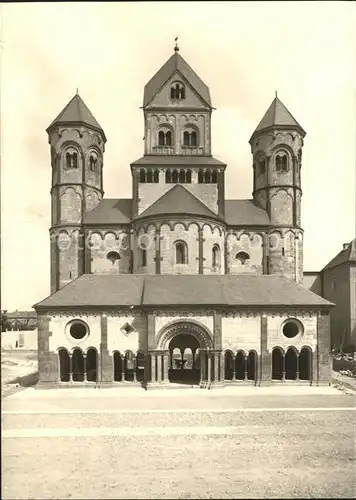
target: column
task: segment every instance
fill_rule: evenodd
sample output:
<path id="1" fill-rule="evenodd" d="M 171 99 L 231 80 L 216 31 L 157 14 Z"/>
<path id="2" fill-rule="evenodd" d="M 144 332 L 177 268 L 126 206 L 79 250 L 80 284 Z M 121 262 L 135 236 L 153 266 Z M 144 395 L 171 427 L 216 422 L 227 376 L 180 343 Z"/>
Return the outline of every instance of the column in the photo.
<path id="1" fill-rule="evenodd" d="M 168 370 L 169 360 L 169 351 L 165 351 L 163 357 L 163 382 L 169 382 L 169 374 Z"/>
<path id="2" fill-rule="evenodd" d="M 160 353 L 158 353 L 156 357 L 157 361 L 157 382 L 161 382 L 162 380 L 162 354 Z"/>
<path id="3" fill-rule="evenodd" d="M 134 368 L 133 373 L 133 382 L 136 383 L 137 381 L 137 376 L 136 372 L 137 368 L 137 357 L 135 356 L 133 360 L 133 364 Z"/>
<path id="4" fill-rule="evenodd" d="M 203 274 L 203 264 L 204 260 L 203 249 L 204 240 L 203 235 L 203 229 L 201 228 L 199 228 L 198 233 L 198 257 L 199 263 L 198 267 L 199 271 L 199 274 Z"/>
<path id="5" fill-rule="evenodd" d="M 125 356 L 123 355 L 121 355 L 121 381 L 124 382 L 125 382 Z"/>
<path id="6" fill-rule="evenodd" d="M 285 353 L 283 353 L 282 364 L 282 381 L 284 382 L 286 380 L 285 375 Z"/>
<path id="7" fill-rule="evenodd" d="M 87 357 L 86 353 L 83 353 L 83 382 L 87 382 Z"/>
<path id="8" fill-rule="evenodd" d="M 221 351 L 220 356 L 220 381 L 223 383 L 225 379 L 225 356 Z"/>
<path id="9" fill-rule="evenodd" d="M 270 385 L 272 377 L 272 362 L 271 353 L 268 352 L 268 319 L 266 315 L 261 315 L 261 327 L 260 332 L 261 342 L 260 351 L 261 349 L 260 362 L 260 376 L 259 385 Z"/>
<path id="10" fill-rule="evenodd" d="M 69 353 L 69 382 L 73 383 L 73 366 L 72 353 Z"/>
<path id="11" fill-rule="evenodd" d="M 219 362 L 219 352 L 214 352 L 214 382 L 219 382 L 221 381 L 220 377 Z"/>
<path id="12" fill-rule="evenodd" d="M 299 352 L 296 359 L 296 381 L 299 381 Z"/>
<path id="13" fill-rule="evenodd" d="M 211 382 L 211 351 L 207 351 L 207 365 L 208 369 L 207 370 L 207 381 L 209 385 Z"/>
<path id="14" fill-rule="evenodd" d="M 206 381 L 206 375 L 205 377 L 206 371 L 206 350 L 202 349 L 200 351 L 199 349 L 200 357 L 201 375 L 200 385 L 205 385 Z"/>
<path id="15" fill-rule="evenodd" d="M 160 229 L 156 229 L 155 242 L 156 246 L 155 251 L 155 273 L 157 274 L 161 274 L 161 240 Z"/>
<path id="16" fill-rule="evenodd" d="M 154 383 L 157 381 L 156 378 L 156 356 L 153 352 L 151 355 L 151 382 Z"/>
<path id="17" fill-rule="evenodd" d="M 232 382 L 236 382 L 236 355 L 234 355 L 233 358 L 233 373 Z"/>
<path id="18" fill-rule="evenodd" d="M 244 360 L 244 381 L 246 382 L 248 379 L 248 356 L 245 355 Z"/>

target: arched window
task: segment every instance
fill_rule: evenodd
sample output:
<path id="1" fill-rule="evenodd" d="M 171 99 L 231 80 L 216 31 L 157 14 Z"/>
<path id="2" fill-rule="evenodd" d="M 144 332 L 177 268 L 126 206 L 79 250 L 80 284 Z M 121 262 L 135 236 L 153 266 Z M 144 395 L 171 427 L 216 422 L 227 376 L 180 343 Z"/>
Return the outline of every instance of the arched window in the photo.
<path id="1" fill-rule="evenodd" d="M 171 87 L 170 95 L 171 99 L 176 100 L 181 100 L 185 99 L 185 88 L 183 84 L 179 82 L 174 82 L 172 86 Z"/>
<path id="2" fill-rule="evenodd" d="M 146 181 L 146 174 L 144 170 L 142 169 L 140 170 L 139 181 L 141 183 L 145 183 Z"/>
<path id="3" fill-rule="evenodd" d="M 249 254 L 246 254 L 248 253 L 242 251 L 242 252 L 237 253 L 235 258 L 243 265 L 247 263 L 249 263 L 248 262 L 250 258 Z"/>
<path id="4" fill-rule="evenodd" d="M 218 175 L 217 171 L 213 171 L 211 177 L 211 182 L 215 184 L 217 183 Z"/>
<path id="5" fill-rule="evenodd" d="M 147 172 L 147 183 L 152 183 L 153 181 L 153 174 L 151 169 L 150 168 Z"/>
<path id="6" fill-rule="evenodd" d="M 171 172 L 170 170 L 166 170 L 165 175 L 165 182 L 167 183 L 171 183 L 172 181 L 171 176 Z"/>
<path id="7" fill-rule="evenodd" d="M 173 170 L 172 177 L 172 182 L 174 183 L 178 183 L 178 172 L 177 170 Z"/>
<path id="8" fill-rule="evenodd" d="M 159 146 L 164 146 L 165 144 L 165 134 L 162 130 L 160 131 L 159 132 L 158 136 L 159 142 L 158 140 Z"/>
<path id="9" fill-rule="evenodd" d="M 106 257 L 109 261 L 110 260 L 113 265 L 119 260 L 120 260 L 120 256 L 118 252 L 112 251 L 108 253 Z"/>
<path id="10" fill-rule="evenodd" d="M 183 134 L 183 145 L 187 147 L 196 147 L 198 144 L 198 135 L 196 129 L 192 127 L 187 127 Z"/>
<path id="11" fill-rule="evenodd" d="M 164 146 L 171 146 L 172 144 L 172 133 L 170 129 L 167 128 L 169 127 L 163 127 L 159 130 L 158 135 L 158 145 L 163 147 Z"/>
<path id="12" fill-rule="evenodd" d="M 186 183 L 190 183 L 192 182 L 191 177 L 191 172 L 189 169 L 186 173 Z"/>
<path id="13" fill-rule="evenodd" d="M 70 169 L 73 168 L 77 168 L 78 166 L 78 154 L 75 152 L 69 153 L 71 152 L 67 152 L 66 155 L 66 168 Z"/>
<path id="14" fill-rule="evenodd" d="M 187 264 L 188 262 L 188 256 L 187 247 L 186 243 L 182 241 L 179 241 L 175 243 L 176 260 L 176 264 Z"/>
<path id="15" fill-rule="evenodd" d="M 257 173 L 258 176 L 261 175 L 265 174 L 266 170 L 266 159 L 262 156 L 258 158 L 257 164 L 258 168 Z"/>
<path id="16" fill-rule="evenodd" d="M 212 265 L 213 269 L 220 267 L 220 249 L 218 245 L 214 245 L 212 251 Z"/>
<path id="17" fill-rule="evenodd" d="M 210 183 L 211 181 L 211 174 L 210 170 L 206 170 L 205 173 L 204 178 L 204 182 L 206 183 Z"/>
<path id="18" fill-rule="evenodd" d="M 159 172 L 158 170 L 154 170 L 154 175 L 153 179 L 154 183 L 159 183 Z"/>
<path id="19" fill-rule="evenodd" d="M 179 182 L 181 183 L 185 183 L 185 174 L 184 170 L 180 170 L 179 173 Z"/>
<path id="20" fill-rule="evenodd" d="M 276 170 L 280 172 L 284 172 L 288 170 L 288 157 L 287 153 L 283 152 L 280 152 L 276 154 L 275 160 Z"/>
<path id="21" fill-rule="evenodd" d="M 166 134 L 165 138 L 166 142 L 167 147 L 172 145 L 172 133 L 171 131 L 167 131 Z"/>
<path id="22" fill-rule="evenodd" d="M 202 170 L 199 170 L 198 175 L 198 182 L 199 184 L 204 182 L 204 174 Z"/>
<path id="23" fill-rule="evenodd" d="M 91 171 L 95 171 L 97 166 L 98 159 L 96 155 L 95 154 L 91 154 L 89 157 L 89 167 Z"/>

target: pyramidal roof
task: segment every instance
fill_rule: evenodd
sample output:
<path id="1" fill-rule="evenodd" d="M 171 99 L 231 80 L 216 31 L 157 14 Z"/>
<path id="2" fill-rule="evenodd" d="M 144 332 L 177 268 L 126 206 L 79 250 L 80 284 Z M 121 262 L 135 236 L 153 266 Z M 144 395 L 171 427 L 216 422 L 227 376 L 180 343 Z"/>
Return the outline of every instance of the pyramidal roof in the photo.
<path id="1" fill-rule="evenodd" d="M 100 131 L 104 134 L 103 129 L 94 117 L 91 112 L 82 99 L 77 93 L 69 102 L 57 117 L 53 121 L 47 129 L 47 131 L 51 129 L 54 125 L 61 124 L 80 123 L 91 127 Z"/>
<path id="2" fill-rule="evenodd" d="M 280 126 L 295 127 L 299 128 L 301 132 L 305 135 L 305 131 L 303 129 L 280 100 L 277 95 L 265 114 L 255 130 L 254 134 L 269 127 Z"/>
<path id="3" fill-rule="evenodd" d="M 180 54 L 176 48 L 175 52 L 151 79 L 145 86 L 144 91 L 144 98 L 143 107 L 147 106 L 154 97 L 173 74 L 177 71 L 185 78 L 197 93 L 208 106 L 211 107 L 210 91 L 207 86 L 193 70 Z"/>
<path id="4" fill-rule="evenodd" d="M 139 218 L 159 215 L 172 214 L 191 214 L 211 217 L 215 219 L 218 218 L 211 210 L 182 186 L 177 184 L 172 188 L 148 208 L 138 216 Z"/>

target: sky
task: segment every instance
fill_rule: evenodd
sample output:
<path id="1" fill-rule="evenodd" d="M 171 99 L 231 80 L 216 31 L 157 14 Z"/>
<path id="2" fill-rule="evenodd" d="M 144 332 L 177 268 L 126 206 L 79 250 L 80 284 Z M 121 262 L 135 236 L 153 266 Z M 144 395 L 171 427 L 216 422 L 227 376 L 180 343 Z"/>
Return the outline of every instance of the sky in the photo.
<path id="1" fill-rule="evenodd" d="M 302 180 L 302 226 L 305 231 L 304 250 L 304 271 L 319 270 L 341 250 L 343 244 L 355 237 L 356 83 L 356 6 L 353 2 L 218 2 L 34 3 L 1 3 L 2 50 L 0 79 L 1 89 L 1 269 L 2 309 L 28 309 L 49 294 L 50 262 L 49 243 L 51 171 L 48 139 L 45 129 L 79 89 L 79 93 L 104 130 L 108 140 L 104 160 L 104 191 L 107 198 L 129 198 L 131 194 L 130 163 L 142 156 L 144 124 L 141 110 L 144 85 L 173 53 L 174 37 L 179 36 L 180 53 L 209 87 L 214 108 L 212 123 L 212 150 L 215 157 L 226 163 L 226 198 L 252 198 L 252 158 L 248 140 L 278 91 L 278 96 L 307 133 L 303 153 Z"/>

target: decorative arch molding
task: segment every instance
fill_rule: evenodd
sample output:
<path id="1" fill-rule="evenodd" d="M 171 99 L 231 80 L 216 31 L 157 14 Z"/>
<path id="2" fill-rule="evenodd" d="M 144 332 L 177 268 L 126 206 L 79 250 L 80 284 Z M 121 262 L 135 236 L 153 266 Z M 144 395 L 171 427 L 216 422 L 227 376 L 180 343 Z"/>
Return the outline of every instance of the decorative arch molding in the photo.
<path id="1" fill-rule="evenodd" d="M 60 149 L 61 154 L 65 153 L 66 149 L 71 148 L 72 148 L 76 149 L 81 158 L 82 156 L 83 158 L 83 149 L 80 144 L 73 140 L 66 140 L 61 144 Z"/>
<path id="2" fill-rule="evenodd" d="M 271 191 L 271 200 L 281 192 L 285 192 L 287 196 L 291 197 L 292 199 L 294 198 L 293 194 L 293 188 L 291 187 L 281 187 L 277 188 L 272 188 Z"/>
<path id="3" fill-rule="evenodd" d="M 82 199 L 83 198 L 82 194 L 76 187 L 72 186 L 66 186 L 62 191 L 61 189 L 60 198 L 62 198 L 68 191 L 72 191 L 71 190 Z"/>
<path id="4" fill-rule="evenodd" d="M 190 320 L 178 319 L 170 322 L 159 331 L 157 337 L 157 349 L 162 350 L 168 350 L 169 342 L 177 335 L 181 333 L 190 334 L 194 336 L 198 341 L 200 345 L 200 349 L 213 349 L 213 336 L 209 329 L 206 326 L 195 320 L 189 319 Z"/>
<path id="5" fill-rule="evenodd" d="M 270 151 L 270 156 L 273 157 L 280 151 L 282 151 L 286 153 L 288 153 L 292 160 L 295 155 L 296 157 L 296 153 L 292 147 L 287 143 L 283 142 L 279 142 L 272 147 Z M 283 140 L 285 140 L 284 137 Z"/>
<path id="6" fill-rule="evenodd" d="M 286 350 L 282 347 L 279 345 L 275 345 L 271 347 L 268 351 L 272 353 L 275 350 L 279 350 L 284 357 L 286 353 Z"/>
<path id="7" fill-rule="evenodd" d="M 80 139 L 82 139 L 84 134 L 84 130 L 83 129 L 75 128 L 70 128 L 66 127 L 58 130 L 58 134 L 61 139 L 63 135 L 66 132 L 77 132 Z"/>

